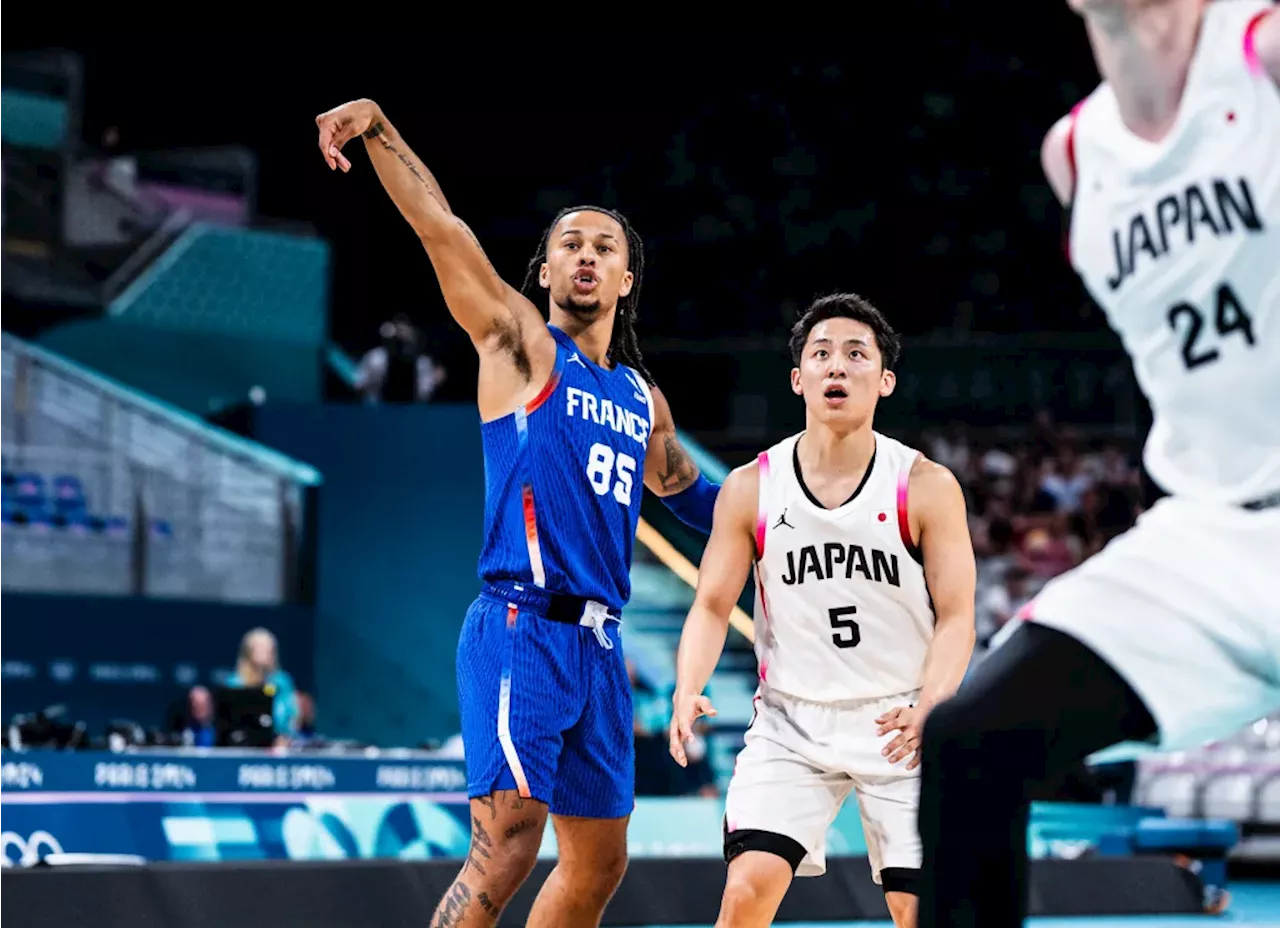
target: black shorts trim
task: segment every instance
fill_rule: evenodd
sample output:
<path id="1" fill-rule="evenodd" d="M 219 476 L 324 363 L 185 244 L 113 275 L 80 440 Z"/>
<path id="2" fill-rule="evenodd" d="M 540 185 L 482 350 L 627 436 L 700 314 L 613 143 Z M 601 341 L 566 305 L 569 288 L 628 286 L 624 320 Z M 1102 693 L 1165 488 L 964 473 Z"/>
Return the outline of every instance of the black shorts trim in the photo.
<path id="1" fill-rule="evenodd" d="M 920 869 L 916 868 L 883 868 L 880 872 L 881 885 L 883 892 L 901 892 L 919 896 Z"/>
<path id="2" fill-rule="evenodd" d="M 759 851 L 772 854 L 781 858 L 789 864 L 794 875 L 799 865 L 807 853 L 806 849 L 793 838 L 772 832 L 752 829 L 740 829 L 729 833 L 726 822 L 724 840 L 724 856 L 726 863 L 732 862 L 735 858 L 748 851 Z"/>

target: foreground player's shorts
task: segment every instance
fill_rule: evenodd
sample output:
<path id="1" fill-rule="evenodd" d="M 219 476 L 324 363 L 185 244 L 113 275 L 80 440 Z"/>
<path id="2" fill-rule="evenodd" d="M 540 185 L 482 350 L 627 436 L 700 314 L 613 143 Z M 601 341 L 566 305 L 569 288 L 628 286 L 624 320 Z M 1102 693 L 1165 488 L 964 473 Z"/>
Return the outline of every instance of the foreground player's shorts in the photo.
<path id="1" fill-rule="evenodd" d="M 1020 615 L 1075 637 L 1106 661 L 1138 693 L 1158 725 L 1160 750 L 1186 749 L 1229 735 L 1280 708 L 1280 504 L 1256 510 L 1166 496 L 1140 517 L 1138 523 L 1080 566 L 1050 581 Z"/>

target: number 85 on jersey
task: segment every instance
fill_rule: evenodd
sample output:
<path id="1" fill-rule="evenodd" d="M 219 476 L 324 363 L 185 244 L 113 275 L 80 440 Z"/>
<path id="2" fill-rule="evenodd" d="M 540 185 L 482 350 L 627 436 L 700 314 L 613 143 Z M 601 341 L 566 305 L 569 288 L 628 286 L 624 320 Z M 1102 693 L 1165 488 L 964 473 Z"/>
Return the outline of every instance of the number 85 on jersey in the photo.
<path id="1" fill-rule="evenodd" d="M 612 495 L 617 502 L 628 507 L 631 502 L 637 461 L 632 456 L 622 452 L 616 452 L 606 444 L 597 442 L 590 448 L 586 470 L 588 480 L 597 495 L 604 496 L 612 490 Z"/>

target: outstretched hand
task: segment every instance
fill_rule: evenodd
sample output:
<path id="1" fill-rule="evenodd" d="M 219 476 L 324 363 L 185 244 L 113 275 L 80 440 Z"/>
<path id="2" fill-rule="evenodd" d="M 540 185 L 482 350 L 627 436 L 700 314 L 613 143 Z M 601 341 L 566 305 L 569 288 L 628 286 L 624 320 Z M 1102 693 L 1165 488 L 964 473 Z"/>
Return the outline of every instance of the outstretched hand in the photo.
<path id="1" fill-rule="evenodd" d="M 379 113 L 376 103 L 367 99 L 361 99 L 343 104 L 317 116 L 316 123 L 319 130 L 318 142 L 322 155 L 331 170 L 340 169 L 345 173 L 351 169 L 351 163 L 342 153 L 342 148 L 352 139 L 363 134 L 371 128 L 377 119 Z"/>
<path id="2" fill-rule="evenodd" d="M 876 719 L 878 737 L 899 730 L 899 735 L 891 741 L 882 749 L 882 753 L 890 764 L 895 764 L 909 755 L 913 755 L 906 766 L 906 770 L 912 770 L 919 766 L 921 759 L 920 747 L 922 731 L 927 713 L 922 707 L 901 707 L 893 709 Z"/>

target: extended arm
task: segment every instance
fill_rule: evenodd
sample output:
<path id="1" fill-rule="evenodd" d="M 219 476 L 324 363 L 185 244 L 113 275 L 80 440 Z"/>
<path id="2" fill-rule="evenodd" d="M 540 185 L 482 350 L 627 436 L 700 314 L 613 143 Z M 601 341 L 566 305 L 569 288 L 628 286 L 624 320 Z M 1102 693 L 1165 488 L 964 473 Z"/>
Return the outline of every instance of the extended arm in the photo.
<path id="1" fill-rule="evenodd" d="M 434 177 L 372 100 L 357 100 L 316 117 L 321 151 L 330 167 L 348 171 L 351 165 L 340 149 L 359 134 L 384 189 L 424 245 L 437 274 L 449 310 L 478 347 L 511 348 L 519 344 L 523 329 L 537 334 L 542 328 L 536 308 L 499 277 L 470 228 L 453 213 Z"/>
<path id="2" fill-rule="evenodd" d="M 674 514 L 688 525 L 708 535 L 712 530 L 712 518 L 720 488 L 706 479 L 680 442 L 670 408 L 662 392 L 656 387 L 652 387 L 654 421 L 649 439 L 645 465 L 645 486 L 663 501 Z"/>
<path id="3" fill-rule="evenodd" d="M 695 600 L 685 622 L 677 654 L 677 677 L 671 728 L 671 752 L 678 762 L 684 763 L 683 743 L 692 733 L 692 725 L 698 715 L 714 713 L 702 693 L 723 651 L 731 613 L 741 593 L 755 554 L 755 525 L 758 496 L 758 470 L 753 462 L 729 473 L 715 506 L 714 526 L 700 565 Z"/>
<path id="4" fill-rule="evenodd" d="M 932 598 L 936 620 L 934 637 L 927 652 L 919 704 L 926 712 L 939 702 L 951 696 L 962 682 L 970 661 L 975 640 L 975 602 L 976 568 L 962 491 L 952 472 L 937 464 L 920 458 L 913 467 L 909 488 L 910 505 L 919 513 L 919 544 L 923 557 L 926 582 Z"/>

